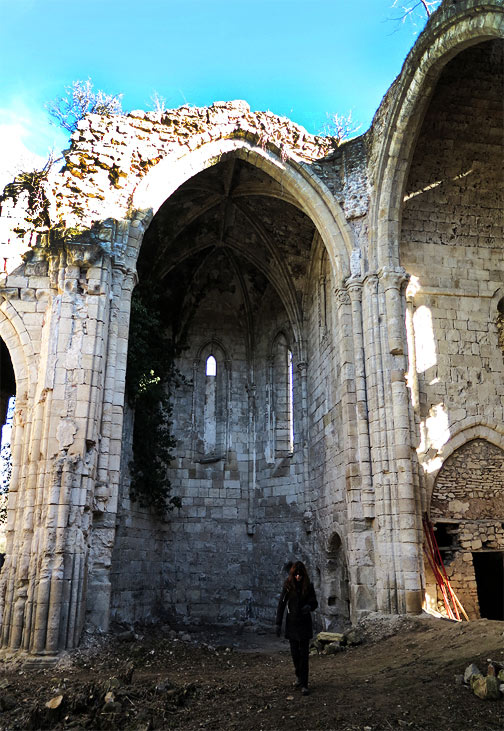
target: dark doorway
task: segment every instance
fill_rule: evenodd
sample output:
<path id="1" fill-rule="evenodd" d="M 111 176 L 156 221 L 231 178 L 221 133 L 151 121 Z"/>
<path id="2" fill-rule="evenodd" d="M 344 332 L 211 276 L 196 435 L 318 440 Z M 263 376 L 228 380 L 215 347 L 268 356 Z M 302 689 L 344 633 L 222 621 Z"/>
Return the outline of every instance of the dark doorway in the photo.
<path id="1" fill-rule="evenodd" d="M 480 608 L 480 617 L 495 620 L 504 620 L 504 552 L 488 552 L 478 552 L 472 554 L 477 586 L 478 599 Z"/>

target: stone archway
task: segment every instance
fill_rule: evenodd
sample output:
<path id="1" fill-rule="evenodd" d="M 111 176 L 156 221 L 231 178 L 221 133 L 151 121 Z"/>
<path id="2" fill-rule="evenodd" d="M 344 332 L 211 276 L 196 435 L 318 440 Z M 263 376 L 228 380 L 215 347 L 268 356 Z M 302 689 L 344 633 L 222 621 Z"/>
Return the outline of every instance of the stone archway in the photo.
<path id="1" fill-rule="evenodd" d="M 421 374 L 409 360 L 405 315 L 414 317 L 414 307 L 426 304 L 442 319 L 448 312 L 456 319 L 471 313 L 471 328 L 488 332 L 488 303 L 498 285 L 487 270 L 497 273 L 500 267 L 486 266 L 488 255 L 481 253 L 482 272 L 473 276 L 470 250 L 459 251 L 450 237 L 455 235 L 463 245 L 467 227 L 462 209 L 450 205 L 429 209 L 426 222 L 412 212 L 430 197 L 443 204 L 445 178 L 454 186 L 470 186 L 467 166 L 452 172 L 445 168 L 442 180 L 435 165 L 442 161 L 433 129 L 438 121 L 438 132 L 443 122 L 442 89 L 448 89 L 450 74 L 459 71 L 459 91 L 465 91 L 461 72 L 467 70 L 473 49 L 492 44 L 500 48 L 504 30 L 504 15 L 501 3 L 491 2 L 476 6 L 471 2 L 444 5 L 434 15 L 408 57 L 393 92 L 385 101 L 373 132 L 376 160 L 375 174 L 376 194 L 370 212 L 369 265 L 377 274 L 377 297 L 383 304 L 383 337 L 386 344 L 385 361 L 394 381 L 383 410 L 382 430 L 393 423 L 393 435 L 387 457 L 397 471 L 389 482 L 375 465 L 374 482 L 376 491 L 390 492 L 397 507 L 390 520 L 390 533 L 378 531 L 378 551 L 386 556 L 400 554 L 396 563 L 384 560 L 381 580 L 387 586 L 404 584 L 411 606 L 419 610 L 421 599 L 421 515 L 425 501 L 416 466 L 417 424 L 425 437 L 437 408 L 447 420 L 446 440 L 455 426 L 468 417 L 501 418 L 502 410 L 492 397 L 496 388 L 485 389 L 485 380 L 491 381 L 495 359 L 476 365 L 478 343 L 490 338 L 472 332 L 465 337 L 448 323 L 435 324 L 436 333 L 421 334 L 440 344 Z M 473 63 L 487 79 L 480 87 L 495 123 L 484 124 L 485 131 L 501 126 L 499 119 L 501 82 L 491 74 L 480 61 Z M 493 169 L 491 180 L 500 174 L 499 155 L 494 153 L 482 157 Z M 424 179 L 418 174 L 427 148 L 434 164 Z M 407 313 L 405 283 L 410 274 L 420 278 L 411 282 L 411 309 Z M 492 278 L 492 286 L 472 289 L 471 282 L 481 275 L 483 282 Z M 477 125 L 469 126 L 475 150 L 480 142 Z M 496 237 L 492 255 L 499 259 L 499 228 L 493 228 Z M 432 230 L 442 239 L 442 247 L 433 246 Z M 418 272 L 411 262 L 424 256 L 423 266 Z M 401 577 L 401 564 L 417 567 Z M 474 370 L 463 374 L 471 353 Z M 371 444 L 380 444 L 378 434 L 371 433 Z M 463 201 L 473 203 L 477 196 L 467 194 Z M 497 367 L 494 378 L 499 381 L 503 365 Z M 394 598 L 386 588 L 383 593 L 386 601 Z M 431 114 L 437 103 L 438 116 L 434 122 Z M 424 302 L 423 286 L 432 302 Z M 460 150 L 467 143 L 462 132 Z M 492 66 L 500 73 L 497 57 Z M 452 164 L 462 159 L 452 154 Z M 463 272 L 453 271 L 460 262 Z M 483 237 L 477 226 L 472 232 Z M 388 519 L 385 505 L 383 526 Z M 474 122 L 469 111 L 466 122 Z M 432 122 L 430 139 L 426 131 Z M 474 338 L 474 347 L 465 343 Z M 402 376 L 410 365 L 407 379 Z M 428 396 L 421 386 L 424 379 Z M 432 443 L 433 452 L 441 445 Z M 426 470 L 434 468 L 423 461 Z M 476 80 L 471 90 L 479 89 Z M 441 262 L 448 263 L 446 273 Z M 420 447 L 423 459 L 424 439 Z"/>
<path id="2" fill-rule="evenodd" d="M 253 614 L 256 620 L 269 616 L 277 589 L 276 561 L 282 561 L 287 545 L 296 545 L 306 553 L 305 501 L 308 490 L 306 436 L 306 315 L 301 307 L 311 266 L 314 244 L 318 239 L 314 223 L 270 175 L 237 152 L 223 155 L 219 161 L 189 178 L 162 203 L 144 234 L 138 262 L 139 288 L 147 281 L 160 288 L 162 325 L 178 345 L 177 365 L 186 380 L 173 399 L 173 429 L 177 440 L 170 475 L 173 491 L 182 498 L 182 508 L 171 526 L 157 524 L 127 498 L 127 473 L 123 482 L 122 516 L 115 547 L 113 613 L 127 619 L 153 612 L 162 603 L 180 619 L 189 618 L 194 622 L 245 621 Z M 132 607 L 121 587 L 127 551 L 140 560 L 134 546 L 135 534 L 140 535 L 144 550 L 154 541 L 139 572 L 147 584 Z M 280 434 L 286 384 L 293 392 L 293 438 Z M 272 345 L 279 332 L 283 333 L 292 362 L 273 363 Z M 210 399 L 214 436 L 219 448 L 208 450 L 205 425 L 200 424 Z M 205 372 L 208 356 L 214 357 L 216 373 Z M 223 576 L 222 559 L 230 568 Z M 126 426 L 126 445 L 132 429 Z M 128 463 L 127 445 L 122 464 Z"/>
<path id="3" fill-rule="evenodd" d="M 401 215 L 406 184 L 410 163 L 424 115 L 439 77 L 446 64 L 464 49 L 483 42 L 504 37 L 504 12 L 500 2 L 493 0 L 477 6 L 468 2 L 442 6 L 433 17 L 407 58 L 398 81 L 398 88 L 390 108 L 386 110 L 384 129 L 379 139 L 385 141 L 377 152 L 378 158 L 376 172 L 377 198 L 372 207 L 371 215 L 370 266 L 378 268 L 385 266 L 397 267 L 400 263 L 399 250 Z"/>
<path id="4" fill-rule="evenodd" d="M 7 518 L 7 502 L 10 480 L 12 472 L 12 431 L 16 390 L 15 376 L 9 352 L 3 340 L 0 337 L 0 566 L 3 565 L 6 548 L 5 523 Z"/>
<path id="5" fill-rule="evenodd" d="M 135 188 L 133 196 L 133 207 L 138 211 L 137 219 L 143 233 L 162 204 L 185 182 L 197 174 L 217 164 L 228 156 L 245 161 L 267 174 L 277 185 L 270 188 L 265 194 L 287 202 L 299 208 L 312 220 L 322 239 L 327 250 L 336 282 L 341 283 L 350 273 L 350 255 L 352 251 L 352 233 L 339 205 L 326 187 L 307 166 L 297 161 L 294 156 L 284 160 L 268 149 L 250 143 L 241 137 L 231 137 L 202 145 L 190 153 L 172 154 L 153 167 Z M 141 241 L 136 230 L 132 232 L 130 243 L 132 249 L 137 249 Z M 251 187 L 244 195 L 254 194 Z"/>

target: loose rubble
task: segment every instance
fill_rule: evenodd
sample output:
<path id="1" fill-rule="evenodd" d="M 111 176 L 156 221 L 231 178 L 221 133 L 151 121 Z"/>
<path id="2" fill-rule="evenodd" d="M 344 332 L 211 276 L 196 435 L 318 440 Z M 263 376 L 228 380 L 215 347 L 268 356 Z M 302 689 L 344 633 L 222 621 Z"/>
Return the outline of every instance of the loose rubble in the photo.
<path id="1" fill-rule="evenodd" d="M 85 635 L 81 649 L 64 655 L 54 667 L 28 669 L 17 663 L 0 662 L 0 731 L 33 731 L 37 729 L 119 729 L 126 731 L 228 729 L 276 731 L 280 728 L 385 731 L 401 728 L 425 731 L 484 731 L 501 726 L 502 704 L 484 702 L 466 689 L 465 682 L 479 675 L 486 683 L 491 674 L 480 672 L 492 656 L 493 679 L 501 682 L 504 623 L 485 620 L 458 624 L 429 617 L 388 617 L 377 614 L 365 619 L 350 631 L 339 633 L 319 633 L 315 640 L 323 647 L 310 658 L 311 695 L 305 698 L 292 688 L 293 674 L 288 644 L 266 629 L 249 627 L 241 631 L 161 626 L 120 627 L 108 635 Z M 455 674 L 462 680 L 458 684 L 452 681 Z M 129 630 L 129 641 L 123 640 Z"/>

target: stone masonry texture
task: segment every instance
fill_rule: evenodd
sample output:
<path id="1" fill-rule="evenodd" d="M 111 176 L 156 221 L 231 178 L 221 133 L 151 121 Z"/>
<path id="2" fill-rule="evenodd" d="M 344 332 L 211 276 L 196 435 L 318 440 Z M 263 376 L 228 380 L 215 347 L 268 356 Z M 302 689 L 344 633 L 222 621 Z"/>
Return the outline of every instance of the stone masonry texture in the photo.
<path id="1" fill-rule="evenodd" d="M 251 110 L 245 101 L 108 117 L 89 115 L 79 123 L 62 166 L 43 183 L 48 219 L 31 222 L 26 198 L 3 200 L 0 218 L 5 271 L 0 277 L 1 394 L 3 419 L 8 398 L 16 393 L 5 563 L 0 576 L 2 651 L 37 656 L 41 662 L 77 645 L 84 626 L 106 630 L 112 620 L 128 622 L 158 620 L 190 625 L 270 626 L 287 562 L 305 560 L 320 600 L 315 622 L 320 629 L 340 630 L 372 611 L 395 613 L 446 611 L 423 551 L 422 518 L 427 513 L 436 530 L 449 579 L 470 618 L 489 610 L 482 569 L 488 556 L 504 569 L 504 439 L 503 124 L 504 10 L 500 0 L 444 2 L 427 23 L 365 135 L 338 145 L 329 137 L 315 137 L 287 119 Z M 132 499 L 130 490 L 136 413 L 125 392 L 132 293 L 142 281 L 160 286 L 162 331 L 180 346 L 176 363 L 182 381 L 172 394 L 173 461 L 164 467 L 181 506 L 163 517 Z"/>

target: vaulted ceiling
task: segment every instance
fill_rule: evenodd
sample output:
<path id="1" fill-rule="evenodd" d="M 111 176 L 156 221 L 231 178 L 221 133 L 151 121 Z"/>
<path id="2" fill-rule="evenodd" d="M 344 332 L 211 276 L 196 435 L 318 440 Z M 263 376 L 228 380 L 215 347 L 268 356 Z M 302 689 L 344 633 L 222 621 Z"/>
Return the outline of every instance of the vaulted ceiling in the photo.
<path id="1" fill-rule="evenodd" d="M 247 318 L 251 318 L 269 286 L 274 288 L 291 319 L 299 316 L 315 231 L 314 225 L 276 181 L 257 168 L 239 159 L 230 156 L 187 181 L 161 206 L 145 235 L 138 263 L 139 279 L 155 279 L 162 282 L 165 310 L 176 330 L 184 327 L 205 290 L 214 289 L 223 292 L 233 286 L 237 291 L 237 305 L 245 309 Z"/>

